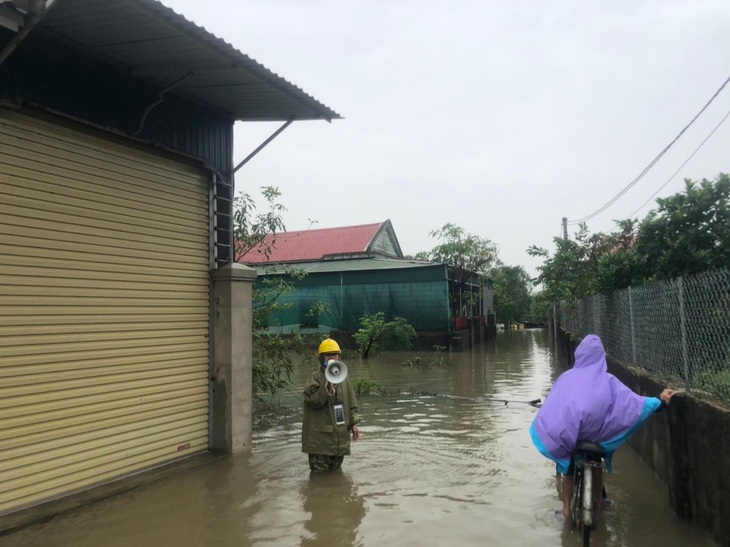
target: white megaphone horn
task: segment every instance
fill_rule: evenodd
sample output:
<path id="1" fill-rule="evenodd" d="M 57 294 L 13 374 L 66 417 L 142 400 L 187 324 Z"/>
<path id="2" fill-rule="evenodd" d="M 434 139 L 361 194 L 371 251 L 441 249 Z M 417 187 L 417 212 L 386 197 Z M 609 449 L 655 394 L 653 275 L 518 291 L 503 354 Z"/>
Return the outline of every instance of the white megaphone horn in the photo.
<path id="1" fill-rule="evenodd" d="M 348 372 L 347 367 L 344 362 L 339 361 L 335 360 L 330 360 L 327 364 L 325 370 L 325 376 L 328 381 L 333 384 L 337 384 L 342 382 L 346 379 Z"/>

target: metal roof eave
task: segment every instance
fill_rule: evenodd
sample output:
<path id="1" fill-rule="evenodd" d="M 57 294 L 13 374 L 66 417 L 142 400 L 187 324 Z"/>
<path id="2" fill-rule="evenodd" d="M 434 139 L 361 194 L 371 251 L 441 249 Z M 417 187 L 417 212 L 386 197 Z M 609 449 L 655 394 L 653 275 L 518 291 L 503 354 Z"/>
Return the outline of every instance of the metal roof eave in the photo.
<path id="1" fill-rule="evenodd" d="M 374 271 L 393 270 L 407 270 L 421 268 L 447 267 L 446 263 L 433 263 L 399 259 L 365 257 L 359 258 L 346 259 L 327 261 L 312 261 L 269 263 L 252 263 L 248 265 L 255 269 L 259 276 L 276 275 L 286 275 L 293 270 L 307 271 L 307 274 Z"/>
<path id="2" fill-rule="evenodd" d="M 143 81 L 192 101 L 209 105 L 214 109 L 225 112 L 237 121 L 333 120 L 342 117 L 294 85 L 235 48 L 156 0 L 116 0 L 112 3 L 93 0 L 58 0 L 36 27 L 37 31 L 48 33 L 58 40 L 66 41 L 96 57 L 121 67 L 133 78 Z"/>

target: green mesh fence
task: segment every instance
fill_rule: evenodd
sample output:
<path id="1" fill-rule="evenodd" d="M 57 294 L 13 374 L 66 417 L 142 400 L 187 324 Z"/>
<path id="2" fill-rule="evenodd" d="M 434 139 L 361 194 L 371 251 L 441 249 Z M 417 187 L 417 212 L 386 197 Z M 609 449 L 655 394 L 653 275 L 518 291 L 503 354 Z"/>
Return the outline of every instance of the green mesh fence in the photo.
<path id="1" fill-rule="evenodd" d="M 289 333 L 301 328 L 325 331 L 336 329 L 359 329 L 360 317 L 382 311 L 388 322 L 396 317 L 404 317 L 417 331 L 435 331 L 448 330 L 452 322 L 449 306 L 447 281 L 426 279 L 367 283 L 359 282 L 352 276 L 334 279 L 330 276 L 310 276 L 303 281 L 295 283 L 296 289 L 291 293 L 280 296 L 277 302 L 285 306 L 284 310 L 269 314 L 267 327 Z M 323 304 L 323 310 L 313 316 L 309 312 Z"/>

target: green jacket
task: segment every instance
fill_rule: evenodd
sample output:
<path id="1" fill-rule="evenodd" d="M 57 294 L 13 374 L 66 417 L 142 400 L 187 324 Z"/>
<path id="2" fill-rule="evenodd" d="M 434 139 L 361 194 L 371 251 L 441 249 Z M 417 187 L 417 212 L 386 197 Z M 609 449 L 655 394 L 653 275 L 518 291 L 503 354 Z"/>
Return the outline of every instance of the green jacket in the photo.
<path id="1" fill-rule="evenodd" d="M 304 389 L 304 403 L 302 437 L 302 452 L 310 454 L 318 454 L 339 456 L 350 455 L 351 428 L 360 421 L 355 393 L 348 378 L 338 384 L 332 384 L 335 388 L 334 396 L 329 395 L 325 388 L 326 381 L 323 367 L 319 367 L 310 377 Z M 342 403 L 345 416 L 345 424 L 336 426 L 333 407 L 337 403 Z"/>

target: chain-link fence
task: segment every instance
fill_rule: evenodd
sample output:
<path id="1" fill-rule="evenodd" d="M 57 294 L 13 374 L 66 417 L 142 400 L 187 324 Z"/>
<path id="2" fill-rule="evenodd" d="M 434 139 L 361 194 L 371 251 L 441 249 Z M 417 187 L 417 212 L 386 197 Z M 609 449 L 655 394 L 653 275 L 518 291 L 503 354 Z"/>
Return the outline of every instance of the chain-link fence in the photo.
<path id="1" fill-rule="evenodd" d="M 622 290 L 608 295 L 599 295 L 572 302 L 558 303 L 557 321 L 565 330 L 581 337 L 590 333 L 599 335 L 609 356 L 648 370 L 659 376 L 673 380 L 673 385 L 710 394 L 726 402 L 730 402 L 730 271 L 723 269 Z"/>

